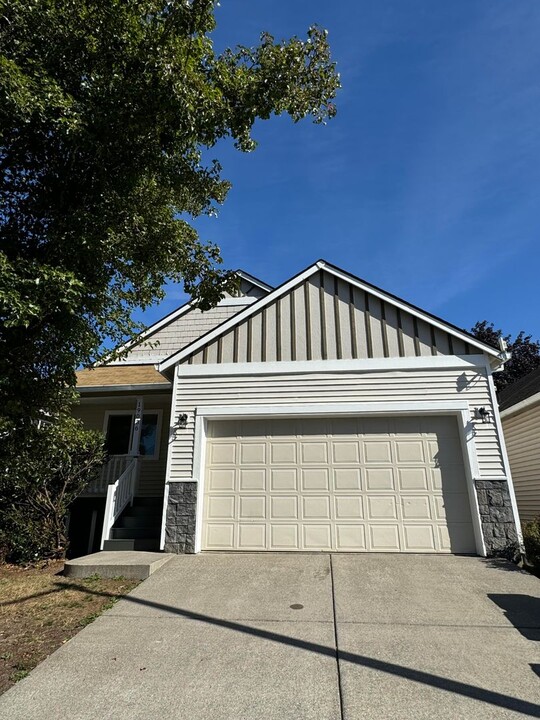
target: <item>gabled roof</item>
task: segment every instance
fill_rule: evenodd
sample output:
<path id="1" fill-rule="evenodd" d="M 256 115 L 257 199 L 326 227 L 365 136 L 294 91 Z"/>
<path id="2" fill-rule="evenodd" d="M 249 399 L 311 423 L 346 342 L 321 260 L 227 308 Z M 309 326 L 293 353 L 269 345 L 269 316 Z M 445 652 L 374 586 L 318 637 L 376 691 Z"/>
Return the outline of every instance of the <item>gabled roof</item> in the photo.
<path id="1" fill-rule="evenodd" d="M 157 365 L 160 372 L 166 371 L 176 364 L 202 348 L 224 333 L 239 325 L 266 306 L 272 303 L 304 281 L 323 270 L 398 308 L 403 310 L 437 328 L 458 338 L 466 343 L 499 360 L 500 350 L 492 347 L 478 340 L 473 336 L 451 324 L 341 269 L 323 260 L 319 260 L 278 287 L 267 295 L 234 316 L 167 358 Z"/>
<path id="2" fill-rule="evenodd" d="M 139 344 L 144 340 L 146 340 L 162 328 L 181 317 L 188 312 L 194 307 L 196 307 L 192 301 L 188 301 L 148 327 L 135 338 L 129 341 L 120 347 L 117 351 L 122 352 Z M 239 278 L 262 290 L 266 293 L 272 292 L 273 287 L 267 284 L 250 274 L 240 269 L 235 272 Z M 231 301 L 226 299 L 224 303 L 230 303 Z"/>
<path id="3" fill-rule="evenodd" d="M 538 394 L 540 400 L 540 367 L 534 370 L 519 380 L 504 388 L 499 395 L 499 409 L 503 411 L 508 409 L 523 401 L 533 397 L 534 395 Z"/>

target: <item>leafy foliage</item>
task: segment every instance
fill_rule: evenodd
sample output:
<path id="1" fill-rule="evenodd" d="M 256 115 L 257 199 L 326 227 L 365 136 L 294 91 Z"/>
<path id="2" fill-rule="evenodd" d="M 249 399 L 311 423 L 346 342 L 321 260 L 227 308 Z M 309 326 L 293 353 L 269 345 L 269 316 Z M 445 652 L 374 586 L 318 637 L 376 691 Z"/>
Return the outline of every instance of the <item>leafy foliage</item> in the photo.
<path id="1" fill-rule="evenodd" d="M 531 335 L 527 335 L 521 330 L 513 340 L 511 334 L 503 335 L 502 330 L 496 330 L 493 323 L 482 321 L 476 323 L 471 332 L 476 338 L 497 348 L 501 336 L 506 341 L 508 351 L 511 355 L 511 359 L 505 363 L 504 370 L 493 374 L 496 387 L 498 392 L 531 372 L 540 366 L 540 341 L 533 341 Z"/>
<path id="2" fill-rule="evenodd" d="M 12 0 L 1 5 L 0 24 L 0 427 L 20 429 L 44 407 L 53 413 L 67 404 L 76 366 L 90 364 L 102 356 L 105 337 L 117 345 L 141 329 L 131 320 L 134 308 L 144 308 L 163 297 L 163 284 L 169 280 L 181 282 L 202 309 L 210 308 L 236 282 L 233 274 L 222 269 L 219 248 L 201 241 L 191 222 L 196 216 L 215 214 L 230 188 L 218 160 L 205 160 L 218 141 L 230 137 L 240 151 L 251 151 L 256 145 L 251 133 L 256 120 L 287 112 L 295 122 L 309 115 L 319 124 L 336 114 L 332 100 L 340 84 L 330 53 L 325 31 L 311 26 L 306 40 L 277 41 L 265 32 L 257 48 L 239 47 L 215 54 L 210 36 L 215 27 L 214 0 Z"/>
<path id="3" fill-rule="evenodd" d="M 527 560 L 540 572 L 540 517 L 536 518 L 536 519 L 525 524 L 523 528 L 523 536 Z"/>
<path id="4" fill-rule="evenodd" d="M 86 485 L 98 476 L 105 458 L 102 436 L 96 432 L 84 430 L 80 421 L 67 416 L 60 419 L 33 424 L 23 437 L 14 436 L 3 441 L 0 461 L 0 555 L 12 562 L 31 562 L 39 559 L 64 557 L 67 548 L 66 527 L 67 512 L 72 501 L 79 495 Z"/>

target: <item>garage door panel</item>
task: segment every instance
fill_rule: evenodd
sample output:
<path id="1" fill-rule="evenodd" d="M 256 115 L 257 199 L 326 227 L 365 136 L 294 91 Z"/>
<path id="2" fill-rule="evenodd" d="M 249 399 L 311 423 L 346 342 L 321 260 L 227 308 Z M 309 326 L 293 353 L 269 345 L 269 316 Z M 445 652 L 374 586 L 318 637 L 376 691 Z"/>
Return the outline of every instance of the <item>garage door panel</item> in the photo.
<path id="1" fill-rule="evenodd" d="M 211 445 L 210 462 L 213 464 L 234 464 L 236 461 L 237 444 L 230 442 L 229 443 L 223 442 L 217 442 Z"/>
<path id="2" fill-rule="evenodd" d="M 267 472 L 265 468 L 241 468 L 239 471 L 239 491 L 246 491 L 255 490 L 266 491 L 266 476 Z"/>
<path id="3" fill-rule="evenodd" d="M 299 490 L 298 483 L 298 471 L 296 468 L 278 469 L 270 468 L 269 470 L 271 478 L 270 485 L 271 491 L 292 491 L 296 492 Z"/>
<path id="4" fill-rule="evenodd" d="M 331 519 L 330 508 L 330 496 L 306 496 L 302 498 L 302 519 L 306 520 L 321 519 Z"/>
<path id="5" fill-rule="evenodd" d="M 343 468 L 339 467 L 334 469 L 333 474 L 334 482 L 333 486 L 335 491 L 357 490 L 361 490 L 362 485 L 361 478 L 361 471 L 359 467 L 353 468 Z"/>
<path id="6" fill-rule="evenodd" d="M 306 442 L 301 442 L 301 462 L 304 464 L 313 464 L 317 465 L 328 462 L 328 453 L 327 442 L 320 440 L 322 441 Z"/>
<path id="7" fill-rule="evenodd" d="M 475 546 L 457 424 L 453 418 L 401 418 L 365 418 L 220 421 L 215 429 L 209 429 L 204 505 L 203 550 L 243 550 L 377 552 L 475 552 Z"/>
<path id="8" fill-rule="evenodd" d="M 206 505 L 206 518 L 210 520 L 222 519 L 229 520 L 234 520 L 235 516 L 235 496 L 221 496 L 210 496 Z"/>
<path id="9" fill-rule="evenodd" d="M 364 442 L 364 460 L 366 464 L 386 462 L 392 463 L 391 444 L 388 440 L 370 440 Z"/>
<path id="10" fill-rule="evenodd" d="M 284 519 L 297 520 L 299 517 L 299 498 L 291 495 L 292 496 L 274 496 L 270 497 L 270 520 L 280 520 Z"/>
<path id="11" fill-rule="evenodd" d="M 441 496 L 433 498 L 436 518 L 450 523 L 455 522 L 463 522 L 463 519 L 467 517 L 470 512 L 470 508 L 468 494 L 464 493 L 452 493 L 448 492 Z"/>
<path id="12" fill-rule="evenodd" d="M 411 496 L 402 498 L 402 512 L 403 520 L 432 520 L 434 515 L 429 496 Z"/>
<path id="13" fill-rule="evenodd" d="M 369 550 L 377 552 L 399 552 L 401 548 L 399 533 L 399 528 L 397 524 L 373 525 L 368 526 L 369 532 Z"/>
<path id="14" fill-rule="evenodd" d="M 424 452 L 424 443 L 420 440 L 404 440 L 406 441 L 397 440 L 395 441 L 396 455 L 396 459 L 398 463 L 422 463 L 425 461 Z"/>
<path id="15" fill-rule="evenodd" d="M 393 519 L 398 519 L 397 506 L 396 498 L 393 496 L 373 496 L 367 498 L 366 509 L 366 519 L 371 520 L 376 520 L 392 518 Z"/>
<path id="16" fill-rule="evenodd" d="M 272 524 L 270 527 L 270 545 L 269 549 L 274 550 L 299 550 L 299 529 L 297 524 Z"/>
<path id="17" fill-rule="evenodd" d="M 332 550 L 332 526 L 329 524 L 302 524 L 303 548 L 307 550 Z"/>
<path id="18" fill-rule="evenodd" d="M 266 444 L 263 442 L 255 442 L 257 441 L 248 443 L 242 442 L 240 444 L 239 463 L 242 465 L 266 465 Z"/>
<path id="19" fill-rule="evenodd" d="M 358 464 L 360 461 L 360 449 L 358 440 L 348 440 L 346 441 L 336 441 L 332 442 L 332 460 L 334 464 L 352 464 L 350 463 Z"/>
<path id="20" fill-rule="evenodd" d="M 301 470 L 302 480 L 301 486 L 302 491 L 312 491 L 329 490 L 329 468 L 310 468 Z"/>
<path id="21" fill-rule="evenodd" d="M 406 467 L 397 469 L 398 481 L 398 488 L 402 491 L 415 491 L 422 490 L 427 491 L 429 488 L 428 469 L 424 467 Z"/>
<path id="22" fill-rule="evenodd" d="M 420 525 L 414 525 L 404 524 L 403 528 L 404 544 L 404 550 L 411 552 L 435 552 L 437 548 L 435 537 L 434 527 L 430 524 Z"/>
<path id="23" fill-rule="evenodd" d="M 272 442 L 270 452 L 270 457 L 272 465 L 285 464 L 297 464 L 297 446 L 295 442 Z"/>
<path id="24" fill-rule="evenodd" d="M 266 537 L 266 524 L 246 524 L 240 523 L 238 527 L 238 548 L 242 550 L 265 550 L 267 546 Z"/>
<path id="25" fill-rule="evenodd" d="M 221 491 L 225 490 L 235 491 L 235 483 L 236 471 L 233 469 L 217 469 L 213 468 L 209 470 L 208 479 L 209 491 Z"/>
<path id="26" fill-rule="evenodd" d="M 235 548 L 234 538 L 235 530 L 235 523 L 230 523 L 226 524 L 222 523 L 207 523 L 205 527 L 205 536 L 206 540 L 205 547 L 208 549 L 224 550 Z"/>
<path id="27" fill-rule="evenodd" d="M 266 497 L 262 495 L 260 496 L 241 496 L 239 498 L 239 519 L 242 520 L 257 519 L 266 520 Z"/>
<path id="28" fill-rule="evenodd" d="M 365 526 L 358 524 L 354 525 L 350 524 L 344 524 L 338 523 L 336 526 L 336 549 L 340 551 L 366 551 L 366 545 Z"/>
<path id="29" fill-rule="evenodd" d="M 366 487 L 367 491 L 374 491 L 395 490 L 394 471 L 393 467 L 381 468 L 374 468 L 366 467 L 365 471 L 366 483 Z"/>
<path id="30" fill-rule="evenodd" d="M 336 520 L 354 519 L 359 520 L 364 518 L 363 503 L 363 498 L 359 495 L 346 495 L 342 496 L 334 496 L 335 516 Z"/>

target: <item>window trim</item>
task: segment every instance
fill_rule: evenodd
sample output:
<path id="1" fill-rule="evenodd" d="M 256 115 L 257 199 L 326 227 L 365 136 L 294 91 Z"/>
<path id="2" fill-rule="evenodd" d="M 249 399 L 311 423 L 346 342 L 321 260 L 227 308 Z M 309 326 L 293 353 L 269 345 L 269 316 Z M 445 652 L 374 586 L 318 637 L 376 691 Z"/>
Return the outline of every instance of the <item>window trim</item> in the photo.
<path id="1" fill-rule="evenodd" d="M 143 416 L 152 414 L 157 415 L 156 434 L 156 440 L 155 453 L 152 455 L 139 455 L 140 460 L 159 461 L 160 452 L 161 434 L 162 425 L 163 409 L 143 408 Z M 125 409 L 123 410 L 106 410 L 104 415 L 103 434 L 106 440 L 107 435 L 108 425 L 110 416 L 131 415 L 131 422 L 130 439 L 132 436 L 135 413 L 135 409 Z M 130 457 L 129 452 L 125 454 L 111 456 L 114 457 Z"/>

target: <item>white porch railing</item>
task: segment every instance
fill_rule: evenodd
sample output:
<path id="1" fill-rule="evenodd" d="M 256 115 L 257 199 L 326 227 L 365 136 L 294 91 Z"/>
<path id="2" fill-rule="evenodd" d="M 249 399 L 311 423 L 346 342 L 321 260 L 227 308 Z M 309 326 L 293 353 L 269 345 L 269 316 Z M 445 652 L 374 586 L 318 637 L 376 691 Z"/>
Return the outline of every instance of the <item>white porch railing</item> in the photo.
<path id="1" fill-rule="evenodd" d="M 128 503 L 133 502 L 136 487 L 138 466 L 139 461 L 137 457 L 128 458 L 129 463 L 123 472 L 113 484 L 108 485 L 100 549 L 103 549 L 105 540 L 109 539 L 110 533 L 114 524 Z"/>
<path id="2" fill-rule="evenodd" d="M 108 486 L 115 482 L 125 470 L 133 458 L 130 456 L 123 455 L 119 456 L 110 456 L 104 465 L 100 477 L 87 485 L 81 496 L 93 496 L 106 495 Z"/>

